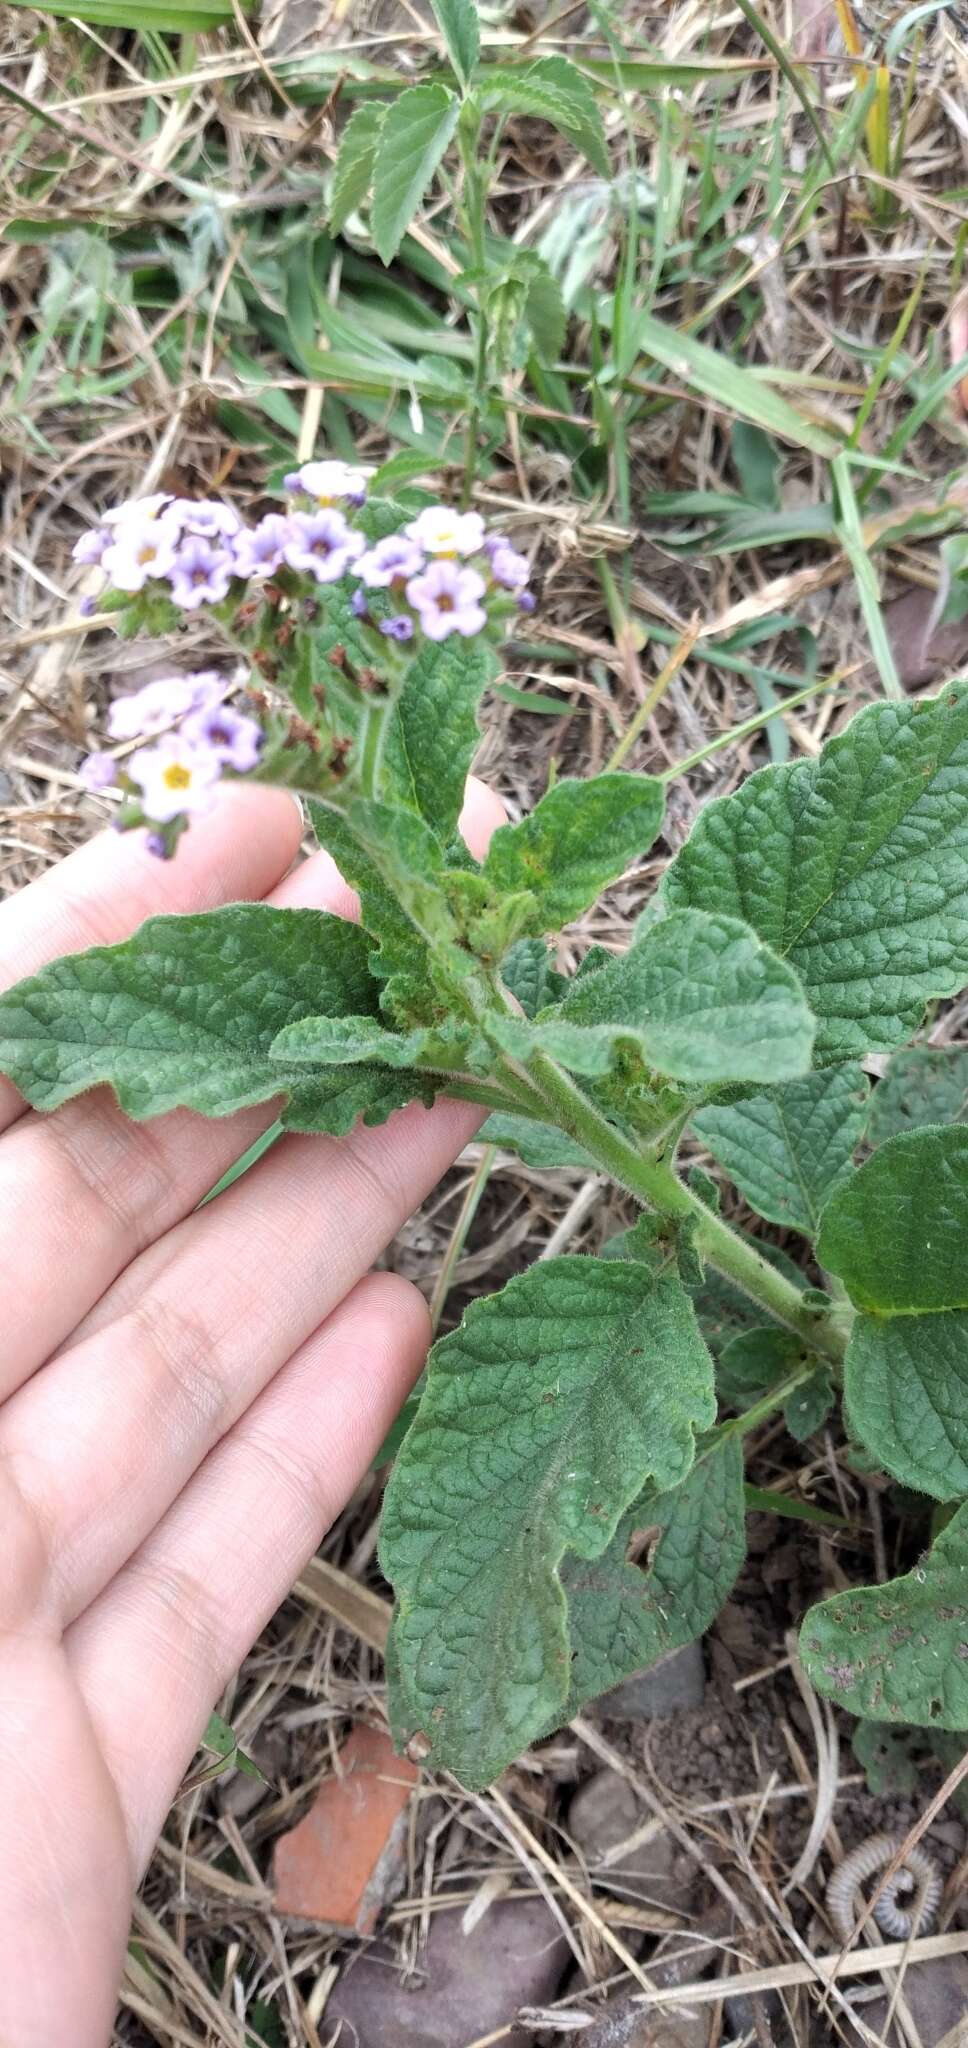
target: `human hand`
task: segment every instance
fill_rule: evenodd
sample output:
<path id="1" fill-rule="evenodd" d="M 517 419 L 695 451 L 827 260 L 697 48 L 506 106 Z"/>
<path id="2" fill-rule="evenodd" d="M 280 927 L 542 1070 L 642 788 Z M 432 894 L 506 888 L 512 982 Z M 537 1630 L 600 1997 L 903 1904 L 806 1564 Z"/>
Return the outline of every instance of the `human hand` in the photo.
<path id="1" fill-rule="evenodd" d="M 217 1698 L 365 1470 L 424 1360 L 430 1327 L 422 1297 L 400 1277 L 369 1272 L 373 1261 L 472 1134 L 482 1112 L 458 1101 L 402 1110 L 388 1125 L 342 1138 L 287 1136 L 214 1204 L 194 1214 L 200 1199 L 273 1117 L 270 1107 L 211 1122 L 183 1111 L 135 1125 L 100 1088 L 40 1118 L 0 1079 L 0 1270 L 5 1327 L 0 1377 L 0 2036 L 4 2048 L 104 2048 L 110 2031 L 133 1894 L 172 1799 Z M 324 853 L 285 877 L 298 846 L 299 822 L 290 797 L 275 791 L 235 787 L 164 866 L 133 839 L 103 834 L 0 909 L 0 988 L 66 951 L 122 939 L 150 913 L 204 909 L 243 897 L 352 913 L 354 900 Z M 495 796 L 472 783 L 461 827 L 478 855 L 503 814 Z"/>

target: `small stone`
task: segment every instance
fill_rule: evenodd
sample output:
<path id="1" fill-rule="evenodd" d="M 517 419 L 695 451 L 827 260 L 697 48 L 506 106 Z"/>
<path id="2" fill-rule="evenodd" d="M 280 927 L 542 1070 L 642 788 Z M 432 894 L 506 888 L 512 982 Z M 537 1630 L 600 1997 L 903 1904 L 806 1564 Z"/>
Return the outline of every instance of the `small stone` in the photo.
<path id="1" fill-rule="evenodd" d="M 347 1967 L 326 2003 L 326 2039 L 341 2020 L 349 2048 L 444 2048 L 467 2048 L 467 2042 L 512 2024 L 521 2007 L 543 2006 L 554 1996 L 570 1953 L 564 1936 L 543 1901 L 538 1899 L 494 1902 L 466 1936 L 462 1933 L 460 1912 L 442 1911 L 433 1915 L 427 1946 L 415 1977 L 401 1978 L 394 1952 L 377 1943 Z M 514 2029 L 501 2048 L 526 2048 L 528 2037 Z"/>
<path id="2" fill-rule="evenodd" d="M 630 2004 L 620 1998 L 609 2002 L 601 2016 L 590 2030 L 581 2032 L 576 2038 L 583 2048 L 708 2048 L 710 2020 L 709 2007 L 661 2015 Z"/>
<path id="3" fill-rule="evenodd" d="M 366 1934 L 373 1933 L 383 1906 L 400 1891 L 404 1879 L 408 1802 L 420 1774 L 412 1763 L 396 1755 L 387 1732 L 361 1723 L 354 1728 L 340 1752 L 342 1775 L 326 1778 L 304 1820 L 276 1842 L 272 1859 L 276 1909 L 280 1914 Z"/>
<path id="4" fill-rule="evenodd" d="M 614 1771 L 602 1770 L 585 1782 L 573 1796 L 568 1814 L 568 1829 L 600 1887 L 609 1890 L 614 1897 L 650 1902 L 665 1912 L 688 1915 L 694 1893 L 694 1870 L 684 1866 L 670 1835 L 661 1828 L 612 1863 L 608 1853 L 646 1824 L 649 1816 L 626 1781 Z"/>
<path id="5" fill-rule="evenodd" d="M 701 1642 L 697 1639 L 644 1670 L 633 1674 L 601 1697 L 597 1704 L 598 1712 L 607 1718 L 631 1718 L 645 1720 L 666 1716 L 681 1710 L 701 1707 L 704 1699 L 705 1677 Z"/>
<path id="6" fill-rule="evenodd" d="M 936 1958 L 930 1962 L 909 1966 L 904 1975 L 903 1994 L 922 2048 L 952 2048 L 968 2041 L 968 1957 L 955 1954 Z M 884 2031 L 889 2007 L 889 2000 L 880 1998 L 862 2007 L 864 2020 L 877 2037 Z M 965 2033 L 955 2032 L 960 2023 Z"/>

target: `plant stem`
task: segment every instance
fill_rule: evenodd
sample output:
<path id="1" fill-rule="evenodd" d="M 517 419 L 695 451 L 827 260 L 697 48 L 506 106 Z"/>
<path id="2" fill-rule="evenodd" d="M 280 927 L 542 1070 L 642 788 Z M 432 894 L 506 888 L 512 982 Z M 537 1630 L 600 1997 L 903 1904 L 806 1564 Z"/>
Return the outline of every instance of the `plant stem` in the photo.
<path id="1" fill-rule="evenodd" d="M 390 701 L 373 700 L 368 703 L 359 770 L 361 792 L 366 798 L 375 799 L 379 794 L 379 770 L 387 718 L 390 708 Z"/>
<path id="2" fill-rule="evenodd" d="M 801 1338 L 812 1350 L 840 1365 L 846 1346 L 846 1332 L 832 1316 L 804 1304 L 802 1292 L 684 1186 L 667 1163 L 640 1151 L 597 1110 L 560 1067 L 543 1053 L 534 1054 L 528 1068 L 545 1102 L 549 1119 L 582 1145 L 615 1181 L 645 1205 L 670 1218 L 693 1222 L 695 1249 L 778 1322 Z"/>

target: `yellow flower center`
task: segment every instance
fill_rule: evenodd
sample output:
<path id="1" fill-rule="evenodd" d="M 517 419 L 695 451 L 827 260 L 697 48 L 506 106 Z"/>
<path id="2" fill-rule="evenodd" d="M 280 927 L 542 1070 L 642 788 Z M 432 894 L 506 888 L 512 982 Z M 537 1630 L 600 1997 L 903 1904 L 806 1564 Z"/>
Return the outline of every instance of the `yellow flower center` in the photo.
<path id="1" fill-rule="evenodd" d="M 137 558 L 139 565 L 145 565 L 153 561 L 156 557 L 158 549 L 156 544 L 146 542 L 140 550 Z"/>
<path id="2" fill-rule="evenodd" d="M 182 764 L 173 761 L 163 772 L 162 779 L 168 789 L 175 791 L 187 790 L 191 785 L 191 772 L 189 768 Z"/>

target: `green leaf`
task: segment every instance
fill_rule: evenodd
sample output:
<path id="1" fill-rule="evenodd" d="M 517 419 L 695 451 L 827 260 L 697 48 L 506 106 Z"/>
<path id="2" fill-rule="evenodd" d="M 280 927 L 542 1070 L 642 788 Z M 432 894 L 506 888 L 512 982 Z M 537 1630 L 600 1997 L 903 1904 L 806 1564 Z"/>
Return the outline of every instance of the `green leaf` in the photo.
<path id="1" fill-rule="evenodd" d="M 269 1057 L 284 1064 L 341 1065 L 374 1061 L 400 1070 L 418 1066 L 450 1071 L 461 1071 L 465 1065 L 470 1030 L 459 1023 L 440 1030 L 420 1028 L 405 1034 L 397 1034 L 369 1016 L 313 1016 L 301 1018 L 286 1026 L 273 1042 Z"/>
<path id="2" fill-rule="evenodd" d="M 818 1244 L 819 1260 L 841 1277 L 855 1306 L 887 1317 L 968 1307 L 968 1263 L 964 1255 L 968 1225 L 968 1129 L 960 1126 L 913 1131 L 889 1140 L 832 1195 L 825 1209 Z"/>
<path id="3" fill-rule="evenodd" d="M 544 941 L 538 937 L 518 940 L 501 963 L 500 975 L 503 986 L 519 1003 L 526 1016 L 532 1018 L 548 1004 L 559 1000 L 570 985 L 567 979 L 554 970 L 551 955 Z"/>
<path id="4" fill-rule="evenodd" d="M 702 1283 L 690 1288 L 702 1335 L 717 1362 L 717 1385 L 725 1351 L 734 1336 L 757 1330 L 763 1322 L 764 1310 L 712 1266 L 707 1267 Z M 803 1275 L 781 1249 L 739 1230 L 736 1234 L 750 1244 L 794 1285 L 803 1286 Z M 724 1399 L 731 1398 L 721 1389 Z"/>
<path id="5" fill-rule="evenodd" d="M 605 1552 L 591 1561 L 566 1554 L 560 1573 L 568 1604 L 568 1626 L 572 1656 L 572 1684 L 565 1715 L 570 1718 L 585 1702 L 706 1632 L 729 1594 L 745 1559 L 745 1513 L 742 1452 L 738 1439 L 732 1437 L 704 1459 L 675 1489 L 664 1493 L 644 1493 L 623 1518 Z"/>
<path id="6" fill-rule="evenodd" d="M 772 439 L 760 428 L 740 419 L 734 422 L 730 437 L 731 454 L 744 496 L 750 504 L 772 510 L 780 509 L 778 478 L 781 459 Z"/>
<path id="7" fill-rule="evenodd" d="M 926 1046 L 902 1049 L 891 1058 L 871 1097 L 866 1134 L 871 1146 L 878 1146 L 894 1135 L 926 1125 L 968 1122 L 968 1047 L 954 1045 Z"/>
<path id="8" fill-rule="evenodd" d="M 389 108 L 378 141 L 374 165 L 370 224 L 376 250 L 385 265 L 392 261 L 456 129 L 461 102 L 440 84 L 428 83 L 407 88 Z"/>
<path id="9" fill-rule="evenodd" d="M 467 773 L 480 738 L 477 711 L 481 696 L 497 665 L 487 644 L 454 636 L 441 643 L 425 642 L 411 663 L 387 724 L 381 767 L 381 791 L 388 802 L 406 804 L 429 825 L 444 845 L 453 837 L 463 803 Z"/>
<path id="10" fill-rule="evenodd" d="M 377 988 L 367 967 L 368 941 L 356 926 L 314 910 L 278 910 L 262 904 L 231 906 L 201 915 L 152 918 L 126 943 L 62 958 L 0 997 L 0 1065 L 37 1109 L 49 1110 L 86 1089 L 107 1082 L 128 1114 L 142 1120 L 182 1105 L 218 1117 L 287 1092 L 291 1100 L 282 1120 L 291 1128 L 346 1131 L 362 1112 L 379 1119 L 415 1092 L 413 1076 L 401 1094 L 400 1082 L 374 1071 L 344 1070 L 334 1085 L 272 1062 L 269 1049 L 281 1028 L 301 1015 L 377 1012 Z"/>
<path id="11" fill-rule="evenodd" d="M 577 917 L 596 900 L 602 889 L 649 849 L 661 827 L 664 804 L 662 784 L 653 777 L 606 772 L 586 782 L 567 778 L 552 786 L 522 823 L 500 827 L 492 838 L 482 873 L 498 895 L 530 890 L 536 901 L 528 929 L 535 933 L 557 930 Z"/>
<path id="12" fill-rule="evenodd" d="M 383 104 L 376 102 L 364 102 L 353 111 L 342 135 L 333 175 L 329 214 L 331 232 L 335 235 L 341 233 L 351 215 L 355 213 L 366 198 L 371 186 L 377 147 L 387 111 Z"/>
<path id="13" fill-rule="evenodd" d="M 944 1501 L 968 1492 L 968 1272 L 964 1255 L 968 1214 L 968 1128 L 954 1126 L 912 1132 L 889 1140 L 831 1197 L 823 1216 L 817 1257 L 843 1280 L 860 1312 L 851 1331 L 845 1362 L 845 1403 L 850 1426 L 889 1472 L 904 1483 Z"/>
<path id="14" fill-rule="evenodd" d="M 864 1771 L 868 1790 L 872 1796 L 895 1795 L 907 1796 L 915 1791 L 918 1781 L 918 1769 L 912 1753 L 912 1738 L 889 1730 L 881 1724 L 862 1720 L 857 1724 L 852 1737 L 853 1752 Z"/>
<path id="15" fill-rule="evenodd" d="M 801 1629 L 799 1654 L 816 1689 L 866 1719 L 956 1730 L 968 1729 L 968 1508 L 966 1504 L 954 1515 L 928 1553 L 909 1574 L 884 1584 L 837 1594 L 808 1610 Z"/>
<path id="16" fill-rule="evenodd" d="M 535 265 L 528 281 L 524 308 L 525 316 L 537 353 L 547 362 L 554 362 L 561 354 L 564 343 L 567 321 L 566 311 L 560 285 L 542 259 L 535 259 Z"/>
<path id="17" fill-rule="evenodd" d="M 716 406 L 791 444 L 831 458 L 837 454 L 840 442 L 829 432 L 805 416 L 761 378 L 690 333 L 669 325 L 644 309 L 634 315 L 633 328 L 635 344 L 644 355 L 665 367 L 677 381 L 713 400 Z"/>
<path id="18" fill-rule="evenodd" d="M 525 1164 L 537 1169 L 564 1167 L 578 1167 L 590 1174 L 597 1170 L 592 1157 L 574 1142 L 552 1126 L 521 1116 L 497 1112 L 488 1117 L 479 1133 L 480 1141 L 516 1152 Z"/>
<path id="19" fill-rule="evenodd" d="M 833 1409 L 836 1397 L 833 1383 L 828 1369 L 819 1365 L 817 1370 L 786 1399 L 783 1411 L 785 1424 L 791 1435 L 799 1442 L 805 1442 L 823 1427 Z"/>
<path id="20" fill-rule="evenodd" d="M 688 911 L 674 913 L 653 926 L 628 952 L 579 981 L 558 1008 L 531 1026 L 556 1056 L 573 1061 L 580 1057 L 578 1039 L 587 1046 L 586 1062 L 577 1071 L 595 1071 L 594 1060 L 624 1045 L 637 1052 L 650 1068 L 695 1086 L 734 1080 L 779 1080 L 804 1072 L 809 1065 L 814 1025 L 795 974 L 738 919 Z"/>
<path id="21" fill-rule="evenodd" d="M 165 34 L 191 34 L 222 26 L 233 19 L 232 0 L 81 0 L 78 6 L 71 0 L 45 0 L 44 12 L 59 17 L 71 17 L 97 27 L 149 31 Z M 27 4 L 27 0 L 14 0 L 15 5 Z"/>
<path id="22" fill-rule="evenodd" d="M 862 1068 L 854 1063 L 812 1074 L 731 1105 L 707 1107 L 692 1119 L 692 1128 L 754 1209 L 765 1218 L 815 1237 L 824 1201 L 850 1170 L 852 1154 L 864 1131 L 868 1083 Z"/>
<path id="23" fill-rule="evenodd" d="M 806 1358 L 804 1346 L 792 1333 L 777 1326 L 755 1326 L 735 1332 L 723 1346 L 718 1356 L 716 1370 L 717 1393 L 723 1404 L 740 1412 L 756 1403 L 761 1397 L 788 1377 Z"/>
<path id="24" fill-rule="evenodd" d="M 503 112 L 520 112 L 544 118 L 566 135 L 606 180 L 612 172 L 601 118 L 592 86 L 584 74 L 564 56 L 552 56 L 539 59 L 523 71 L 504 69 L 482 72 L 474 97 L 483 110 L 497 109 Z"/>
<path id="25" fill-rule="evenodd" d="M 477 10 L 470 0 L 432 0 L 433 11 L 444 38 L 454 71 L 462 87 L 466 90 L 478 60 L 480 49 L 480 28 Z"/>
<path id="26" fill-rule="evenodd" d="M 877 703 L 859 713 L 817 760 L 761 769 L 733 795 L 708 805 L 663 880 L 663 899 L 672 909 L 688 905 L 744 918 L 797 969 L 818 1022 L 817 1062 L 843 1061 L 869 1050 L 891 1050 L 912 1035 L 930 999 L 957 993 L 968 978 L 968 686 L 953 686 L 935 699 L 912 704 Z"/>
<path id="27" fill-rule="evenodd" d="M 397 1592 L 399 1609 L 393 1628 L 393 1720 L 399 1733 L 425 1732 L 434 1765 L 451 1769 L 470 1787 L 484 1786 L 565 1709 L 570 1683 L 565 1599 L 558 1573 L 566 1548 L 591 1558 L 605 1550 L 623 1513 L 650 1477 L 661 1490 L 680 1484 L 692 1465 L 695 1432 L 709 1425 L 715 1415 L 711 1361 L 699 1335 L 689 1299 L 676 1278 L 634 1262 L 565 1257 L 541 1263 L 468 1311 L 460 1329 L 434 1347 L 421 1412 L 403 1447 L 386 1492 L 381 1550 L 383 1565 Z"/>

